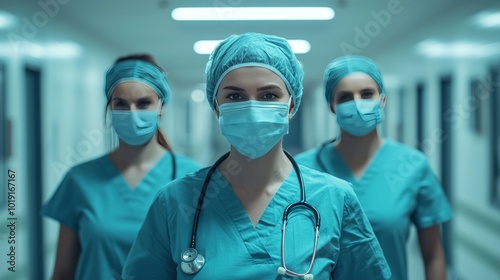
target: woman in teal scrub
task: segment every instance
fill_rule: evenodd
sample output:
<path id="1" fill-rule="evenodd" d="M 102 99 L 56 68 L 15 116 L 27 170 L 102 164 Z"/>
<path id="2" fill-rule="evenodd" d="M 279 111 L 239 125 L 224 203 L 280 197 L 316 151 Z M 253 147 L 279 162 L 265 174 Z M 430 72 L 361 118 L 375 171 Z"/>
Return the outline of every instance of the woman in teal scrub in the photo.
<path id="1" fill-rule="evenodd" d="M 351 183 L 381 245 L 392 272 L 392 279 L 402 280 L 407 279 L 406 252 L 405 248 L 411 224 L 416 226 L 427 279 L 446 279 L 446 267 L 440 233 L 440 225 L 452 218 L 452 212 L 443 191 L 424 154 L 414 149 L 389 139 L 380 138 L 376 128 L 384 117 L 383 110 L 386 100 L 380 71 L 372 60 L 361 56 L 345 56 L 333 60 L 328 66 L 325 72 L 325 96 L 332 112 L 336 114 L 338 123 L 341 129 L 341 138 L 337 141 L 296 155 L 296 161 L 305 166 L 334 175 Z"/>
<path id="2" fill-rule="evenodd" d="M 163 111 L 163 107 L 169 100 L 171 92 L 164 72 L 149 54 L 120 57 L 107 72 L 105 90 L 112 119 L 112 125 L 119 138 L 118 148 L 110 153 L 71 168 L 62 181 L 54 195 L 42 209 L 42 214 L 60 222 L 60 229 L 56 260 L 52 279 L 87 279 L 91 280 L 104 279 L 119 279 L 123 264 L 157 191 L 168 183 L 202 167 L 189 158 L 179 155 L 175 155 L 159 128 L 158 123 Z"/>
<path id="3" fill-rule="evenodd" d="M 282 138 L 288 131 L 290 118 L 298 111 L 302 95 L 303 69 L 284 38 L 256 33 L 246 33 L 231 36 L 218 45 L 211 55 L 206 69 L 207 81 L 206 92 L 207 98 L 219 121 L 221 131 L 231 146 L 230 151 L 219 159 L 212 167 L 203 169 L 171 183 L 161 190 L 152 205 L 127 259 L 122 275 L 123 279 L 286 279 L 294 278 L 311 279 L 389 279 L 390 271 L 374 234 L 350 185 L 346 182 L 324 173 L 303 167 L 299 168 L 291 156 L 282 149 Z"/>

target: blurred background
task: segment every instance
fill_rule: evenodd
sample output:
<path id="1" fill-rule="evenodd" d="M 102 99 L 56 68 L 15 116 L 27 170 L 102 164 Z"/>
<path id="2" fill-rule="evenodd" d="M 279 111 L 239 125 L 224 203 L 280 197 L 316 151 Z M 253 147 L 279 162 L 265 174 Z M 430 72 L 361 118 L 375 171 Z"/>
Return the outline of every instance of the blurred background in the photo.
<path id="1" fill-rule="evenodd" d="M 428 157 L 445 190 L 454 210 L 454 219 L 442 228 L 449 269 L 449 279 L 482 280 L 500 280 L 500 2 L 496 0 L 420 0 L 386 0 L 380 1 L 358 0 L 263 1 L 236 0 L 190 1 L 170 0 L 1 0 L 0 8 L 0 279 L 47 279 L 52 274 L 59 224 L 39 215 L 40 206 L 51 196 L 65 172 L 72 166 L 110 151 L 116 144 L 116 138 L 105 121 L 104 73 L 118 56 L 133 53 L 148 52 L 155 56 L 168 74 L 173 93 L 162 120 L 162 126 L 175 151 L 208 165 L 229 149 L 220 133 L 216 119 L 204 97 L 204 71 L 210 49 L 203 49 L 202 41 L 223 39 L 232 34 L 253 31 L 281 36 L 294 41 L 294 48 L 305 72 L 303 100 L 299 112 L 292 121 L 289 135 L 285 136 L 285 148 L 294 154 L 313 147 L 336 136 L 338 132 L 334 116 L 328 110 L 322 90 L 323 71 L 330 60 L 341 55 L 354 53 L 371 57 L 380 66 L 387 89 L 386 119 L 380 129 L 383 136 L 392 138 L 422 150 Z M 302 7 L 299 13 L 300 19 L 245 21 L 237 7 L 277 7 Z M 424 279 L 415 232 L 412 231 L 408 245 L 410 280 Z M 9 218 L 15 218 L 15 272 L 9 271 L 12 234 Z M 207 19 L 210 13 L 203 11 L 188 15 L 180 8 L 215 7 L 214 20 Z M 304 7 L 325 7 L 309 15 Z M 8 182 L 15 186 L 15 193 L 8 191 Z M 290 10 L 283 15 L 294 15 Z"/>

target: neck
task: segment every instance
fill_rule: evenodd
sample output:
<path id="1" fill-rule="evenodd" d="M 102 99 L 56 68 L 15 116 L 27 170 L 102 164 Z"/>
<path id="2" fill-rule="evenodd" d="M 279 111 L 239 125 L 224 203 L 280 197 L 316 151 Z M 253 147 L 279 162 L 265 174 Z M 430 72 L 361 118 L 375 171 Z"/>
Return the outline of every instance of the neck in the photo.
<path id="1" fill-rule="evenodd" d="M 378 149 L 383 143 L 383 139 L 379 136 L 376 129 L 364 137 L 356 137 L 348 134 L 342 131 L 341 134 L 341 138 L 340 142 L 336 146 L 336 147 L 340 154 L 349 159 L 357 161 L 362 161 L 371 157 Z"/>
<path id="2" fill-rule="evenodd" d="M 150 162 L 155 162 L 165 154 L 166 149 L 158 143 L 156 133 L 151 140 L 146 145 L 138 146 L 132 146 L 127 144 L 120 140 L 119 146 L 116 150 L 111 153 L 112 158 L 116 159 L 116 162 L 123 166 L 128 166 L 132 165 L 145 163 Z"/>
<path id="3" fill-rule="evenodd" d="M 236 149 L 232 148 L 229 156 L 221 165 L 219 169 L 234 189 L 235 187 L 256 190 L 262 190 L 271 185 L 284 181 L 291 171 L 292 165 L 290 161 L 283 151 L 281 140 L 275 147 L 262 157 L 255 159 L 248 158 L 240 154 Z"/>

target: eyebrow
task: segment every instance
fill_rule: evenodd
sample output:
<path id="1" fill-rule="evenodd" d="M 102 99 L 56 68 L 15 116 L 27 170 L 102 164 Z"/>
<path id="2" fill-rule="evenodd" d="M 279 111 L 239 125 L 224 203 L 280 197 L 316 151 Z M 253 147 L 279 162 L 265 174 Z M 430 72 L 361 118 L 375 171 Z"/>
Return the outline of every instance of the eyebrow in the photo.
<path id="1" fill-rule="evenodd" d="M 266 90 L 275 89 L 283 90 L 280 86 L 272 84 L 270 85 L 268 85 L 261 87 L 258 88 L 257 91 L 262 91 Z M 227 86 L 222 89 L 224 90 L 230 90 L 241 91 L 245 91 L 245 89 L 239 87 L 233 86 Z"/>
<path id="2" fill-rule="evenodd" d="M 280 86 L 272 84 L 270 85 L 268 85 L 258 88 L 257 91 L 262 91 L 266 90 L 275 89 L 283 90 Z"/>
<path id="3" fill-rule="evenodd" d="M 234 86 L 227 86 L 222 89 L 224 90 L 230 90 L 241 91 L 245 91 L 244 89 Z"/>
<path id="4" fill-rule="evenodd" d="M 145 101 L 152 101 L 152 98 L 148 96 L 144 97 L 141 97 L 136 100 L 136 102 Z M 126 99 L 119 97 L 114 97 L 113 96 L 112 101 L 127 101 Z"/>
<path id="5" fill-rule="evenodd" d="M 375 91 L 376 89 L 377 88 L 369 87 L 365 87 L 360 90 L 360 92 L 369 91 Z M 354 92 L 347 90 L 346 90 L 342 90 L 335 93 L 336 94 L 350 94 Z"/>

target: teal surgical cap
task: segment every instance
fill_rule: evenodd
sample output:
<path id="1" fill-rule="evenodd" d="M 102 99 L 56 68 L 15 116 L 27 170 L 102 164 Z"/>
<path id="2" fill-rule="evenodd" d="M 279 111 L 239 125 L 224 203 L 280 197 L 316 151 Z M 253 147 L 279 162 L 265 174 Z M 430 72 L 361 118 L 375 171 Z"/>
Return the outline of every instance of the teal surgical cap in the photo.
<path id="1" fill-rule="evenodd" d="M 105 92 L 108 102 L 110 99 L 113 91 L 118 84 L 125 82 L 138 82 L 147 85 L 157 93 L 163 104 L 167 103 L 171 95 L 171 90 L 164 72 L 159 68 L 153 64 L 142 60 L 123 60 L 115 64 L 107 71 L 106 76 Z"/>
<path id="2" fill-rule="evenodd" d="M 384 94 L 384 88 L 380 71 L 374 62 L 370 59 L 366 57 L 355 55 L 349 55 L 347 56 L 343 56 L 335 59 L 329 63 L 325 71 L 324 77 L 325 97 L 329 104 L 332 102 L 334 91 L 338 83 L 345 77 L 353 73 L 358 72 L 364 73 L 368 75 L 377 83 L 380 94 Z"/>
<path id="3" fill-rule="evenodd" d="M 206 77 L 207 81 L 206 90 L 207 99 L 213 110 L 215 107 L 214 101 L 220 84 L 222 80 L 230 71 L 243 67 L 262 67 L 272 71 L 283 80 L 295 104 L 293 113 L 294 115 L 299 107 L 303 91 L 303 79 L 304 73 L 302 68 L 286 39 L 279 37 L 257 33 L 250 32 L 239 35 L 232 35 L 219 44 L 212 53 L 207 64 L 206 71 Z"/>

